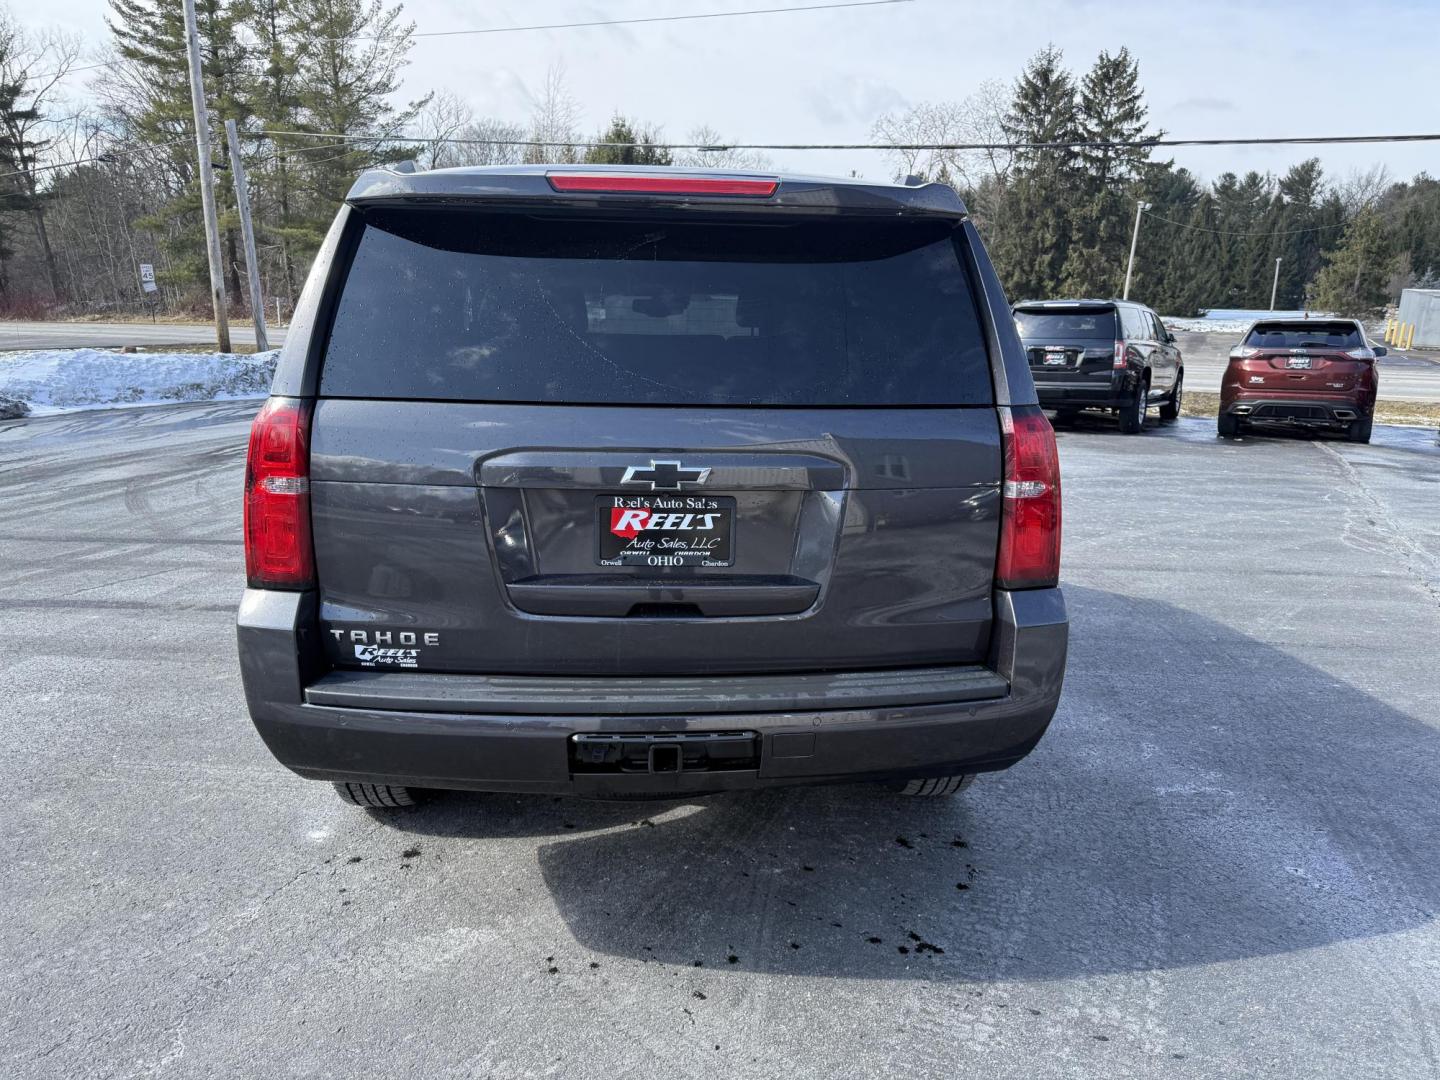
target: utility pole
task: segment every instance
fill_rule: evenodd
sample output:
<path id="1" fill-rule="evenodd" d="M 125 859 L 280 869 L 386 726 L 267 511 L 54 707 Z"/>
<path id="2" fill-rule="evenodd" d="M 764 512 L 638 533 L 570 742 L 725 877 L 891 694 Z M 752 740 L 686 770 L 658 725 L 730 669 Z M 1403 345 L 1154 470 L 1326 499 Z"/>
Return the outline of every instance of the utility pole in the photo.
<path id="1" fill-rule="evenodd" d="M 1137 210 L 1134 227 L 1122 298 L 1128 300 L 1132 277 L 1136 250 L 1138 242 L 1138 236 L 1142 213 L 1152 207 L 1150 203 L 1141 201 L 1137 205 Z"/>
<path id="2" fill-rule="evenodd" d="M 192 106 L 196 129 L 196 140 L 212 299 L 218 346 L 222 353 L 231 349 L 211 154 L 209 121 L 203 86 L 197 22 L 194 0 L 183 0 L 187 41 L 188 61 Z"/>
<path id="3" fill-rule="evenodd" d="M 250 304 L 256 340 L 256 351 L 263 352 L 269 349 L 260 279 L 248 192 L 248 183 L 240 153 L 239 141 L 236 120 L 226 119 L 225 126 L 236 198 L 238 205 L 247 269 Z"/>
<path id="4" fill-rule="evenodd" d="M 1277 257 L 1275 261 L 1275 267 L 1274 280 L 1272 286 L 1272 293 L 1269 311 L 1275 311 L 1278 291 L 1278 279 L 1280 267 L 1282 261 L 1282 257 Z"/>

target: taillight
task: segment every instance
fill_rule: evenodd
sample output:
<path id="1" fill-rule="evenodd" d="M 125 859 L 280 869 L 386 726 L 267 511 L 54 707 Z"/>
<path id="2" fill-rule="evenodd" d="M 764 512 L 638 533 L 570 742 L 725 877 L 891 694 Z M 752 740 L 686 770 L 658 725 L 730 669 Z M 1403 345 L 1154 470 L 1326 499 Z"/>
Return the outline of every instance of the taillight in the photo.
<path id="1" fill-rule="evenodd" d="M 1038 405 L 1000 409 L 1004 462 L 1003 503 L 996 577 L 998 588 L 1017 589 L 1052 587 L 1058 583 L 1061 540 L 1061 501 L 1059 459 L 1053 429 Z"/>
<path id="2" fill-rule="evenodd" d="M 1114 356 L 1113 367 L 1118 369 L 1126 367 L 1126 343 L 1121 340 L 1116 340 L 1114 347 Z"/>
<path id="3" fill-rule="evenodd" d="M 1374 352 L 1369 346 L 1362 346 L 1353 349 L 1347 350 L 1346 355 L 1351 358 L 1358 360 L 1368 360 L 1372 361 L 1376 359 Z"/>
<path id="4" fill-rule="evenodd" d="M 564 192 L 625 193 L 770 197 L 779 186 L 776 179 L 761 179 L 653 174 L 597 174 L 549 173 L 547 178 L 553 190 Z"/>
<path id="5" fill-rule="evenodd" d="M 1244 345 L 1240 345 L 1232 349 L 1228 358 L 1236 360 L 1247 359 L 1256 355 L 1259 351 L 1257 348 Z"/>
<path id="6" fill-rule="evenodd" d="M 251 588 L 306 589 L 313 584 L 314 572 L 309 493 L 309 404 L 296 398 L 269 398 L 254 420 L 250 436 L 245 483 L 244 530 L 247 579 Z"/>

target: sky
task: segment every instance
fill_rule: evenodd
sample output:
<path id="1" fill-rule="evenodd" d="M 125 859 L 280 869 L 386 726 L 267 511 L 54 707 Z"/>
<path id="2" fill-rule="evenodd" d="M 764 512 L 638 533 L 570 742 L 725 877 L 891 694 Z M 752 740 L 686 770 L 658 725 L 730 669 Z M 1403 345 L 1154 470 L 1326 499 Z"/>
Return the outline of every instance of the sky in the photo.
<path id="1" fill-rule="evenodd" d="M 616 111 L 659 127 L 675 142 L 702 123 L 734 142 L 869 142 L 876 118 L 919 103 L 963 100 L 988 78 L 1012 83 L 1034 51 L 1053 42 L 1078 74 L 1101 52 L 1127 46 L 1138 59 L 1152 125 L 1180 138 L 1440 132 L 1440 82 L 1434 74 L 1440 0 L 1371 3 L 1120 0 L 1018 0 L 977 4 L 964 0 L 912 0 L 882 6 L 640 25 L 417 39 L 404 75 L 403 98 L 446 87 L 483 115 L 524 122 L 551 66 L 562 65 L 586 132 L 597 132 Z M 814 0 L 411 0 L 404 7 L 419 32 L 804 5 Z M 1424 170 L 1440 176 L 1440 142 L 1407 146 L 1194 148 L 1169 151 L 1177 163 L 1210 180 L 1226 171 L 1283 171 L 1293 163 L 1318 155 L 1331 176 L 1383 165 L 1398 180 Z M 16 20 L 28 26 L 59 25 L 99 47 L 107 38 L 105 0 L 46 0 L 44 6 L 8 0 Z M 861 151 L 781 151 L 767 155 L 778 169 L 887 178 L 894 165 L 880 153 Z M 70 84 L 83 97 L 85 75 Z"/>

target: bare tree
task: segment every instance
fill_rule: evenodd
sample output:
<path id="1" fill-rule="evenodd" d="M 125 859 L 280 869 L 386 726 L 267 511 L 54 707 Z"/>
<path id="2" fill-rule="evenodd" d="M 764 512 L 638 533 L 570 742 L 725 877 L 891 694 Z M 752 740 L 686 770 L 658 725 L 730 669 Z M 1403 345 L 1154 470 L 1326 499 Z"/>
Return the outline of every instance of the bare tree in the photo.
<path id="1" fill-rule="evenodd" d="M 451 148 L 455 164 L 468 165 L 494 165 L 517 164 L 525 160 L 527 148 L 523 144 L 527 138 L 527 131 L 523 125 L 492 118 L 481 118 L 465 126 L 461 134 L 463 142 Z"/>
<path id="2" fill-rule="evenodd" d="M 1336 183 L 1335 190 L 1341 201 L 1348 219 L 1363 209 L 1374 205 L 1383 193 L 1393 185 L 1389 170 L 1382 164 L 1376 164 L 1364 170 L 1353 169 L 1341 180 Z"/>
<path id="3" fill-rule="evenodd" d="M 458 137 L 474 123 L 474 112 L 470 105 L 452 91 L 443 89 L 436 92 L 417 116 L 415 127 L 421 146 L 418 164 L 431 169 L 466 163 L 460 160 L 459 148 L 450 141 Z"/>
<path id="4" fill-rule="evenodd" d="M 476 118 L 472 107 L 451 91 L 439 90 L 419 116 L 416 127 L 423 147 L 420 163 L 428 168 L 514 164 L 525 159 L 527 131 L 523 125 L 488 117 Z"/>
<path id="5" fill-rule="evenodd" d="M 577 161 L 579 156 L 576 144 L 581 140 L 578 131 L 580 110 L 567 85 L 563 65 L 556 63 L 547 70 L 544 86 L 535 104 L 530 127 L 530 141 L 547 145 L 528 147 L 524 161 L 532 163 L 560 163 Z"/>
<path id="6" fill-rule="evenodd" d="M 920 103 L 900 114 L 886 114 L 878 119 L 872 129 L 873 138 L 890 146 L 890 156 L 896 164 L 897 179 L 911 174 L 973 188 L 987 177 L 1003 182 L 1010 170 L 1011 156 L 1002 149 L 966 150 L 944 149 L 955 144 L 992 144 L 1005 142 L 1002 124 L 1008 93 L 1002 82 L 991 80 L 981 84 L 976 92 L 959 102 Z"/>
<path id="7" fill-rule="evenodd" d="M 700 145 L 708 149 L 679 151 L 674 154 L 675 165 L 693 168 L 702 167 L 741 171 L 763 171 L 773 168 L 769 158 L 762 153 L 735 148 L 727 144 L 719 132 L 707 125 L 701 125 L 688 132 L 686 141 Z"/>
<path id="8" fill-rule="evenodd" d="M 40 169 L 46 162 L 47 154 L 69 117 L 58 115 L 64 107 L 60 86 L 82 52 L 79 37 L 56 30 L 29 32 L 14 22 L 6 9 L 0 9 L 0 145 L 4 145 L 8 185 L 19 198 L 8 201 L 28 212 L 42 256 L 53 299 L 60 300 L 63 291 L 46 221 L 46 209 L 41 190 Z"/>
<path id="9" fill-rule="evenodd" d="M 1010 103 L 1011 89 L 1002 80 L 990 79 L 981 83 L 975 92 L 960 102 L 965 125 L 970 137 L 968 141 L 995 145 L 1007 142 L 1003 120 Z M 1013 153 L 1000 147 L 969 152 L 970 162 L 981 165 L 994 181 L 1003 184 L 1008 180 L 1013 161 Z"/>

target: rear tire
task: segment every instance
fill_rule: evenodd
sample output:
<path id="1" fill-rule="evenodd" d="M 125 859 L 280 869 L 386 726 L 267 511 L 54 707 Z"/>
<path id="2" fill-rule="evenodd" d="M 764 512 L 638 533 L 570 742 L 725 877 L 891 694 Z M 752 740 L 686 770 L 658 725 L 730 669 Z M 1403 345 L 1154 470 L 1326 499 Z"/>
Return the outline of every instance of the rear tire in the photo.
<path id="1" fill-rule="evenodd" d="M 909 797 L 941 797 L 959 794 L 971 786 L 976 778 L 976 774 L 963 774 L 943 777 L 911 780 L 895 787 L 897 793 Z"/>
<path id="2" fill-rule="evenodd" d="M 415 799 L 411 789 L 402 786 L 352 782 L 337 782 L 332 785 L 343 802 L 362 807 L 380 809 L 395 809 L 415 806 Z"/>
<path id="3" fill-rule="evenodd" d="M 1346 431 L 1346 437 L 1349 442 L 1356 443 L 1370 443 L 1373 427 L 1373 417 L 1366 417 L 1353 420 Z"/>
<path id="4" fill-rule="evenodd" d="M 1172 422 L 1178 419 L 1181 414 L 1183 399 L 1183 373 L 1177 377 L 1177 381 L 1171 393 L 1161 405 L 1159 411 L 1159 417 L 1162 422 Z"/>
<path id="5" fill-rule="evenodd" d="M 1149 382 L 1142 382 L 1134 398 L 1121 406 L 1119 418 L 1120 431 L 1125 434 L 1138 434 L 1144 430 L 1148 408 Z"/>
<path id="6" fill-rule="evenodd" d="M 1218 416 L 1217 427 L 1218 436 L 1222 438 L 1233 438 L 1239 434 L 1239 421 L 1234 415 L 1222 413 Z"/>

